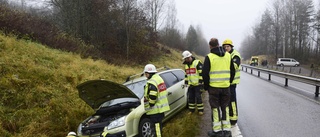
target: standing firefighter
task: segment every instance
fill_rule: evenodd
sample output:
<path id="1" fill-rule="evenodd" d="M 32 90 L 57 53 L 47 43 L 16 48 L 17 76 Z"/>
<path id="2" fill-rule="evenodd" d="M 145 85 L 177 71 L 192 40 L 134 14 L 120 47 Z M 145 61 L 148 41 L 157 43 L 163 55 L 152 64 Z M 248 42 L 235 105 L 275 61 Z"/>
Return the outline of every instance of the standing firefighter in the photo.
<path id="1" fill-rule="evenodd" d="M 195 109 L 197 106 L 199 116 L 200 115 L 203 115 L 203 111 L 204 107 L 202 101 L 201 93 L 200 89 L 203 88 L 202 69 L 203 66 L 200 60 L 195 59 L 189 51 L 184 51 L 182 54 L 184 60 L 183 64 L 185 64 L 185 74 L 186 72 L 185 79 L 185 84 L 188 85 L 189 85 L 188 92 L 188 105 L 190 112 L 187 114 L 192 114 L 194 111 L 195 113 Z"/>
<path id="2" fill-rule="evenodd" d="M 209 96 L 209 102 L 211 107 L 212 113 L 212 130 L 207 133 L 211 137 L 231 137 L 231 126 L 229 116 L 229 107 L 228 107 L 230 100 L 230 91 L 229 87 L 232 80 L 231 75 L 231 68 L 233 67 L 233 63 L 231 61 L 231 55 L 222 48 L 219 44 L 218 39 L 212 38 L 209 43 L 210 47 L 210 52 L 205 58 L 203 70 L 203 74 L 204 86 L 205 90 L 208 90 Z"/>
<path id="3" fill-rule="evenodd" d="M 164 112 L 169 111 L 170 109 L 167 97 L 167 93 L 166 86 L 162 78 L 157 74 L 155 73 L 157 72 L 156 67 L 152 64 L 147 64 L 144 69 L 144 73 L 148 80 L 145 86 L 144 95 L 144 104 L 146 112 L 146 113 L 154 124 L 153 133 L 156 137 L 161 137 L 161 133 L 163 125 L 162 126 L 162 121 L 164 117 Z"/>
<path id="4" fill-rule="evenodd" d="M 240 69 L 241 57 L 239 52 L 234 49 L 233 48 L 233 43 L 230 39 L 226 39 L 223 43 L 223 45 L 224 49 L 231 54 L 232 63 L 234 64 L 235 76 L 230 76 L 234 78 L 230 86 L 230 91 L 231 95 L 230 99 L 229 108 L 230 121 L 231 125 L 235 125 L 237 123 L 238 117 L 238 112 L 236 94 L 236 87 L 238 83 L 239 85 L 240 79 Z"/>

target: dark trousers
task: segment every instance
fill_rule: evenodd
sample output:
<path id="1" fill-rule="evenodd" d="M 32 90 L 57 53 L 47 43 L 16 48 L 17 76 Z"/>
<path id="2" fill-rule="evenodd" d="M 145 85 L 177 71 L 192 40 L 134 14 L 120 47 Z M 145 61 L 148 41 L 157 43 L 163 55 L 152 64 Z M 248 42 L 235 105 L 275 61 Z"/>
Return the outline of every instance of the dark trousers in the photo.
<path id="1" fill-rule="evenodd" d="M 237 123 L 238 117 L 238 109 L 237 105 L 236 92 L 236 86 L 238 85 L 234 84 L 232 85 L 230 85 L 230 94 L 231 92 L 230 96 L 231 94 L 230 98 L 229 109 L 230 122 L 233 126 L 234 125 Z"/>
<path id="2" fill-rule="evenodd" d="M 158 134 L 159 136 L 159 132 L 161 135 L 163 126 L 162 121 L 164 117 L 164 113 L 158 113 L 160 114 L 156 114 L 150 115 L 150 119 L 153 123 L 154 124 L 152 128 L 153 135 L 156 135 L 153 137 L 157 137 Z"/>
<path id="3" fill-rule="evenodd" d="M 202 92 L 200 90 L 200 86 L 192 86 L 190 85 L 188 89 L 188 107 L 191 112 L 194 112 L 197 105 L 199 113 L 200 112 L 203 112 L 203 108 L 202 95 L 201 97 Z"/>
<path id="4" fill-rule="evenodd" d="M 222 120 L 226 120 L 227 115 L 226 108 L 227 107 L 228 107 L 230 100 L 230 89 L 228 88 L 219 88 L 209 87 L 208 91 L 209 95 L 209 102 L 212 110 L 214 108 L 218 108 L 218 110 L 219 118 L 216 119 Z M 212 120 L 214 123 L 213 119 Z M 221 114 L 220 112 L 221 110 Z"/>

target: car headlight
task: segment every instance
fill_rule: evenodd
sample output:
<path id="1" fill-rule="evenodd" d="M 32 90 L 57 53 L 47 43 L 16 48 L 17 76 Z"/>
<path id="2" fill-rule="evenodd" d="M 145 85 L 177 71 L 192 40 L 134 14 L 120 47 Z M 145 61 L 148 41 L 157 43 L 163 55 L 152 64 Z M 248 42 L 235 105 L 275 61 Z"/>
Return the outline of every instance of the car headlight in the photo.
<path id="1" fill-rule="evenodd" d="M 125 120 L 126 116 L 124 116 L 111 122 L 106 128 L 109 130 L 122 126 L 125 124 Z"/>

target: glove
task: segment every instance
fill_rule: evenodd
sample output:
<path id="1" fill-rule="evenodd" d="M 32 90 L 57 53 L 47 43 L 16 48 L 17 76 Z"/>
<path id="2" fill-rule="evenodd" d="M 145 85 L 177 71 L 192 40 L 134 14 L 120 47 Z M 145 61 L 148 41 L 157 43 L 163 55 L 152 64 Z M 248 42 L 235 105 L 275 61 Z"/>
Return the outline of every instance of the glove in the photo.
<path id="1" fill-rule="evenodd" d="M 202 92 L 204 92 L 205 91 L 204 86 L 203 84 L 199 84 L 200 90 Z"/>

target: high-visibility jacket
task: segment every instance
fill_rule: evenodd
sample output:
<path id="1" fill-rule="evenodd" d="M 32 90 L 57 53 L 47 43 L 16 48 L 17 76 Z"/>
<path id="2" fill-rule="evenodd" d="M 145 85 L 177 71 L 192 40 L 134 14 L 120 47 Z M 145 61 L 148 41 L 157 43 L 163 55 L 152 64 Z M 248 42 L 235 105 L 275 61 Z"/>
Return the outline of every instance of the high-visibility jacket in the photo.
<path id="1" fill-rule="evenodd" d="M 167 97 L 167 93 L 166 86 L 163 80 L 158 74 L 154 74 L 147 82 L 144 93 L 144 103 L 147 116 L 148 115 L 156 114 L 158 113 L 162 113 L 170 110 L 170 108 Z M 155 86 L 156 88 L 156 90 L 149 89 L 149 84 L 151 84 Z M 149 97 L 152 96 L 156 96 L 156 99 L 154 100 Z M 150 104 L 154 104 L 155 105 L 151 107 Z"/>
<path id="2" fill-rule="evenodd" d="M 185 81 L 189 84 L 187 85 L 197 86 L 203 82 L 202 75 L 202 67 L 201 69 L 197 69 L 198 64 L 202 62 L 199 60 L 194 60 L 193 59 L 192 64 L 188 65 L 187 63 L 185 66 L 185 70 L 186 74 Z"/>
<path id="3" fill-rule="evenodd" d="M 240 82 L 240 63 L 239 66 L 235 63 L 234 62 L 234 66 L 236 73 L 235 71 L 235 76 L 231 84 L 239 84 Z M 239 52 L 235 50 L 233 50 L 232 54 L 231 52 L 231 56 L 232 60 L 235 56 L 238 56 L 240 59 L 241 61 L 241 57 Z"/>
<path id="4" fill-rule="evenodd" d="M 230 86 L 230 69 L 231 57 L 230 53 L 226 52 L 225 51 L 225 55 L 222 57 L 219 56 L 215 54 L 211 53 L 208 54 L 208 57 L 210 61 L 210 71 L 209 73 L 210 81 L 209 85 L 212 87 L 221 88 L 226 88 Z"/>

